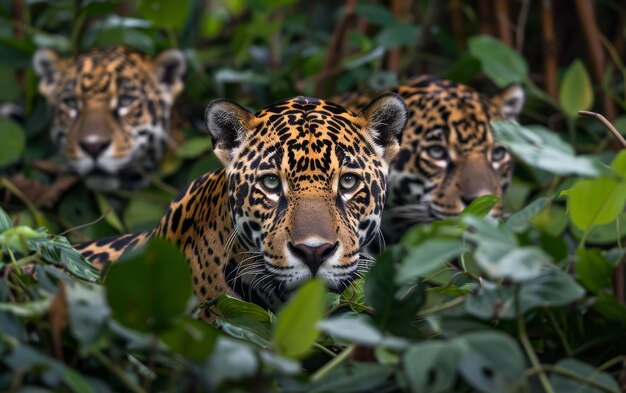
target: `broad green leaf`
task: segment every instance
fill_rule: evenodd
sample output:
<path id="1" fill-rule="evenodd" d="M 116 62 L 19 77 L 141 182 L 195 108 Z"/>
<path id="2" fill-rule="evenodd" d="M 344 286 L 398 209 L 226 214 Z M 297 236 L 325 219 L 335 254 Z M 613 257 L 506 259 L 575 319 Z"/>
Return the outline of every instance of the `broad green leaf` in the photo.
<path id="1" fill-rule="evenodd" d="M 509 147 L 516 156 L 530 166 L 558 175 L 564 175 L 577 174 L 583 176 L 597 176 L 603 172 L 603 166 L 596 157 L 582 156 L 577 156 L 571 146 L 562 141 L 555 133 L 540 126 L 523 127 L 516 123 L 504 121 L 494 121 L 492 125 L 497 140 Z"/>
<path id="2" fill-rule="evenodd" d="M 626 306 L 620 303 L 615 296 L 600 293 L 597 298 L 593 306 L 594 309 L 601 313 L 604 317 L 610 321 L 615 321 L 620 323 L 624 327 L 626 327 Z"/>
<path id="3" fill-rule="evenodd" d="M 327 334 L 331 335 L 335 341 L 339 340 L 352 343 L 357 343 L 373 347 L 380 344 L 383 340 L 383 335 L 374 327 L 368 323 L 365 319 L 360 316 L 342 316 L 321 321 L 317 324 L 321 330 Z"/>
<path id="4" fill-rule="evenodd" d="M 395 17 L 388 7 L 378 4 L 373 3 L 373 4 L 361 2 L 356 5 L 355 10 L 355 14 L 365 19 L 369 22 L 376 25 L 389 26 L 394 25 L 397 21 Z"/>
<path id="5" fill-rule="evenodd" d="M 139 12 L 145 17 L 155 23 L 158 27 L 176 28 L 181 27 L 185 21 L 187 17 L 189 9 L 189 0 L 178 1 L 160 0 L 141 0 L 139 7 Z"/>
<path id="6" fill-rule="evenodd" d="M 465 348 L 464 355 L 461 360 L 459 371 L 466 381 L 476 389 L 483 392 L 514 392 L 525 391 L 525 361 L 521 351 L 515 340 L 501 332 L 493 331 L 481 331 L 466 334 L 454 340 Z"/>
<path id="7" fill-rule="evenodd" d="M 196 158 L 211 150 L 212 146 L 211 138 L 205 137 L 196 137 L 188 140 L 176 150 L 176 155 L 181 158 L 187 159 L 191 159 Z"/>
<path id="8" fill-rule="evenodd" d="M 164 206 L 162 203 L 144 198 L 133 198 L 125 209 L 123 218 L 126 225 L 130 231 L 138 231 L 149 230 L 155 227 L 161 219 L 164 213 Z"/>
<path id="9" fill-rule="evenodd" d="M 403 258 L 395 278 L 396 283 L 399 284 L 415 281 L 417 277 L 424 277 L 442 267 L 444 263 L 457 257 L 467 249 L 460 240 L 436 239 L 431 239 L 413 247 L 409 247 L 406 254 Z"/>
<path id="10" fill-rule="evenodd" d="M 386 49 L 409 45 L 414 43 L 421 30 L 417 27 L 405 22 L 396 22 L 395 24 L 384 27 L 380 33 L 376 36 L 375 41 L 378 47 L 388 48 Z"/>
<path id="11" fill-rule="evenodd" d="M 498 86 L 503 88 L 512 83 L 520 83 L 524 81 L 528 72 L 528 65 L 522 56 L 517 52 L 509 47 L 501 41 L 495 38 L 488 36 L 475 36 L 470 38 L 468 44 L 470 54 L 481 61 L 483 72 Z"/>
<path id="12" fill-rule="evenodd" d="M 369 392 L 386 391 L 381 389 L 393 373 L 393 367 L 374 363 L 352 362 L 350 364 L 339 367 L 333 370 L 320 380 L 306 386 L 304 390 L 308 393 L 322 393 L 335 392 L 348 393 Z"/>
<path id="13" fill-rule="evenodd" d="M 416 281 L 398 286 L 395 278 L 396 270 L 393 264 L 394 259 L 398 258 L 397 254 L 390 249 L 378 257 L 377 261 L 367 274 L 365 282 L 365 303 L 374 308 L 374 320 L 381 330 L 389 331 L 397 335 L 408 336 L 415 335 L 416 331 L 411 325 L 417 312 L 425 300 L 425 291 L 424 286 Z"/>
<path id="14" fill-rule="evenodd" d="M 532 218 L 532 222 L 536 227 L 553 236 L 560 236 L 561 234 L 566 228 L 569 222 L 568 215 L 563 207 L 556 205 L 552 205 L 543 209 Z"/>
<path id="15" fill-rule="evenodd" d="M 521 210 L 513 214 L 506 220 L 505 224 L 505 228 L 518 233 L 525 231 L 528 227 L 531 222 L 533 217 L 543 209 L 549 199 L 545 197 L 539 197 Z"/>
<path id="16" fill-rule="evenodd" d="M 172 327 L 160 334 L 161 340 L 168 345 L 171 350 L 197 362 L 201 361 L 211 354 L 214 348 L 218 335 L 218 331 L 212 326 L 198 320 L 187 317 L 178 319 Z"/>
<path id="17" fill-rule="evenodd" d="M 558 373 L 550 373 L 550 381 L 555 393 L 568 393 L 572 392 L 581 393 L 602 393 L 608 391 L 620 392 L 620 388 L 616 381 L 610 374 L 598 371 L 592 366 L 579 360 L 571 358 L 566 358 L 558 361 L 555 365 L 556 367 L 567 370 L 576 375 L 584 379 L 592 381 L 604 387 L 606 389 L 599 389 L 579 381 Z"/>
<path id="18" fill-rule="evenodd" d="M 111 312 L 105 298 L 104 288 L 98 285 L 90 285 L 77 282 L 66 286 L 66 295 L 69 313 L 69 323 L 72 334 L 82 345 L 88 347 L 94 344 L 105 332 L 107 323 L 109 322 Z"/>
<path id="19" fill-rule="evenodd" d="M 616 156 L 613 160 L 611 167 L 614 171 L 623 177 L 626 177 L 626 150 L 621 150 Z"/>
<path id="20" fill-rule="evenodd" d="M 270 341 L 272 336 L 271 327 L 271 320 L 270 313 L 266 310 L 255 304 L 242 301 L 225 295 L 218 296 L 216 306 L 218 315 L 220 315 L 219 320 L 220 324 L 225 321 L 240 328 L 248 330 L 265 340 Z"/>
<path id="21" fill-rule="evenodd" d="M 223 381 L 230 380 L 243 380 L 256 374 L 259 367 L 259 360 L 252 347 L 248 344 L 222 336 L 218 338 L 213 352 L 203 366 L 204 371 L 202 376 L 210 381 L 213 386 L 219 386 Z"/>
<path id="22" fill-rule="evenodd" d="M 585 294 L 585 290 L 569 275 L 559 269 L 551 267 L 545 267 L 539 276 L 532 280 L 521 284 L 520 294 L 520 311 L 524 313 L 537 307 L 555 307 L 567 305 L 579 299 Z M 464 306 L 466 313 L 482 319 L 489 320 L 494 318 L 511 319 L 516 316 L 515 303 L 515 286 L 499 286 L 485 280 L 480 289 L 466 299 Z"/>
<path id="23" fill-rule="evenodd" d="M 613 265 L 602 256 L 601 250 L 597 249 L 578 249 L 576 253 L 576 260 L 575 267 L 577 278 L 586 288 L 595 293 L 611 287 L 612 283 L 613 269 Z"/>
<path id="24" fill-rule="evenodd" d="M 462 211 L 461 216 L 467 215 L 469 214 L 481 217 L 487 216 L 493 207 L 499 202 L 500 198 L 494 195 L 484 195 L 474 200 Z"/>
<path id="25" fill-rule="evenodd" d="M 12 227 L 13 227 L 13 223 L 9 215 L 0 207 L 0 233 Z"/>
<path id="26" fill-rule="evenodd" d="M 623 210 L 626 203 L 626 183 L 611 179 L 600 178 L 591 180 L 585 179 L 578 180 L 574 185 L 567 193 L 567 208 L 572 221 L 574 225 L 581 229 L 586 230 L 594 226 L 608 223 L 616 219 Z"/>
<path id="27" fill-rule="evenodd" d="M 444 341 L 434 340 L 417 344 L 410 347 L 405 353 L 403 359 L 403 365 L 406 377 L 413 392 L 447 392 L 454 386 L 458 367 L 462 357 L 464 349 L 458 342 L 452 341 L 448 342 Z"/>
<path id="28" fill-rule="evenodd" d="M 105 286 L 107 290 L 107 299 L 112 311 L 113 318 L 127 326 L 140 331 L 162 331 L 170 327 L 174 319 L 183 313 L 192 294 L 191 273 L 184 256 L 175 245 L 160 239 L 151 239 L 146 246 L 110 266 L 105 279 Z"/>
<path id="29" fill-rule="evenodd" d="M 317 324 L 323 317 L 324 313 L 325 295 L 324 283 L 318 279 L 313 279 L 299 288 L 294 296 L 285 307 L 282 308 L 278 313 L 273 336 L 273 342 L 276 352 L 284 356 L 294 358 L 299 358 L 305 356 L 318 338 L 319 334 Z"/>
<path id="30" fill-rule="evenodd" d="M 22 128 L 19 124 L 13 121 L 5 119 L 0 119 L 0 139 L 2 142 L 0 145 L 0 168 L 14 163 L 21 157 L 24 152 L 26 139 L 24 130 Z"/>
<path id="31" fill-rule="evenodd" d="M 541 274 L 542 268 L 550 264 L 550 259 L 546 253 L 540 248 L 533 246 L 524 246 L 513 249 L 503 255 L 492 252 L 488 245 L 481 245 L 475 251 L 474 256 L 478 264 L 490 277 L 497 278 L 509 279 L 516 282 L 520 282 L 534 279 Z"/>
<path id="32" fill-rule="evenodd" d="M 578 116 L 578 111 L 584 110 L 588 110 L 592 107 L 594 98 L 592 85 L 590 79 L 583 62 L 577 58 L 567 69 L 559 88 L 559 103 L 563 112 L 567 117 L 572 118 Z"/>

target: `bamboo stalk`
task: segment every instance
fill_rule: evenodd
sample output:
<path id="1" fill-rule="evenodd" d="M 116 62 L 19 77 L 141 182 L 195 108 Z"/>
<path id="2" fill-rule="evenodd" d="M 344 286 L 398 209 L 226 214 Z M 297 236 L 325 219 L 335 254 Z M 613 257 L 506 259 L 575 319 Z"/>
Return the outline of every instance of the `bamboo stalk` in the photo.
<path id="1" fill-rule="evenodd" d="M 556 37 L 554 27 L 553 4 L 553 0 L 542 0 L 541 5 L 542 37 L 543 41 L 544 61 L 544 70 L 545 88 L 549 95 L 554 99 L 558 99 L 557 75 L 558 67 L 558 60 Z"/>
<path id="2" fill-rule="evenodd" d="M 592 66 L 592 74 L 596 83 L 602 83 L 605 63 L 605 58 L 600 38 L 599 37 L 600 32 L 597 25 L 595 13 L 595 2 L 588 0 L 575 0 L 576 5 L 588 50 Z M 604 112 L 607 118 L 612 121 L 616 118 L 616 110 L 613 102 L 608 94 L 603 94 L 603 102 Z"/>
<path id="3" fill-rule="evenodd" d="M 498 32 L 499 38 L 510 47 L 513 47 L 513 38 L 510 26 L 508 0 L 494 0 L 494 8 L 496 16 L 496 25 Z"/>

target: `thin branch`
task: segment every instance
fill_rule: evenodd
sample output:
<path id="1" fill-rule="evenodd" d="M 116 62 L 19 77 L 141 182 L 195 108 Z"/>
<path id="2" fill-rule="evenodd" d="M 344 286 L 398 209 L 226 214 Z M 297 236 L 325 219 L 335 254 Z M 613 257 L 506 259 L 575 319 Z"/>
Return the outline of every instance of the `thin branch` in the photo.
<path id="1" fill-rule="evenodd" d="M 526 371 L 526 376 L 531 376 L 538 373 L 543 373 L 546 371 L 553 373 L 558 374 L 589 386 L 607 393 L 621 393 L 617 390 L 614 390 L 607 386 L 588 377 L 582 376 L 568 369 L 552 365 L 547 364 L 543 364 L 536 367 L 534 367 Z"/>
<path id="2" fill-rule="evenodd" d="M 598 113 L 589 111 L 578 111 L 579 115 L 591 117 L 598 119 L 613 135 L 621 144 L 623 148 L 626 148 L 626 140 L 620 133 L 613 125 L 613 124 L 602 115 Z"/>
<path id="3" fill-rule="evenodd" d="M 354 351 L 357 345 L 353 344 L 345 349 L 339 354 L 319 369 L 311 376 L 310 381 L 313 382 L 317 381 L 321 379 L 342 363 L 349 358 L 349 357 Z"/>
<path id="4" fill-rule="evenodd" d="M 519 53 L 523 53 L 524 39 L 526 26 L 529 12 L 530 0 L 521 0 L 521 7 L 518 18 L 517 22 L 515 38 L 516 38 L 516 49 Z"/>
<path id="5" fill-rule="evenodd" d="M 592 71 L 594 79 L 597 83 L 601 83 L 603 78 L 605 62 L 605 58 L 601 43 L 599 36 L 600 34 L 595 15 L 595 2 L 587 0 L 575 0 L 582 28 L 592 64 Z M 603 107 L 607 117 L 612 120 L 616 118 L 616 112 L 615 107 L 611 99 L 607 94 L 603 94 Z"/>

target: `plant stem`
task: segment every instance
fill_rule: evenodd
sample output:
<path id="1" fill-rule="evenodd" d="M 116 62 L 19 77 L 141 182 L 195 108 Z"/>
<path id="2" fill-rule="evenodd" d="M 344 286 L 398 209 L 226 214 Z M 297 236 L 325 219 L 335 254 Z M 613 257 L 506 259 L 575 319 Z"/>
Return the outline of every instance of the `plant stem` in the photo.
<path id="1" fill-rule="evenodd" d="M 623 362 L 626 367 L 626 355 L 621 355 L 607 361 L 601 365 L 596 369 L 599 371 L 603 371 L 609 368 L 618 363 Z"/>
<path id="2" fill-rule="evenodd" d="M 526 375 L 529 376 L 539 373 L 540 374 L 546 371 L 555 373 L 585 384 L 596 389 L 609 393 L 619 393 L 619 390 L 614 390 L 607 386 L 601 383 L 591 379 L 587 377 L 582 376 L 568 369 L 552 365 L 547 364 L 543 364 L 532 368 L 526 371 Z"/>
<path id="3" fill-rule="evenodd" d="M 442 303 L 439 305 L 418 312 L 417 317 L 423 317 L 453 308 L 463 303 L 465 299 L 465 296 L 461 296 L 453 299 L 447 302 Z"/>
<path id="4" fill-rule="evenodd" d="M 333 358 L 339 356 L 325 347 L 318 343 L 314 343 L 314 347 L 315 347 L 329 356 Z"/>
<path id="5" fill-rule="evenodd" d="M 555 392 L 542 368 L 540 363 L 529 339 L 527 333 L 523 316 L 524 315 L 520 312 L 519 301 L 520 286 L 518 285 L 516 290 L 515 299 L 516 319 L 517 317 L 518 332 L 520 341 L 531 363 L 537 371 L 539 380 L 543 388 L 546 393 L 555 393 Z"/>
<path id="6" fill-rule="evenodd" d="M 124 385 L 127 388 L 132 392 L 137 393 L 144 393 L 143 389 L 132 381 L 128 377 L 123 370 L 119 368 L 119 366 L 112 362 L 98 350 L 94 350 L 92 353 L 103 365 L 106 368 L 116 376 Z"/>
<path id="7" fill-rule="evenodd" d="M 558 324 L 556 319 L 553 314 L 548 307 L 544 307 L 545 311 L 557 334 L 566 353 L 568 357 L 572 357 L 572 352 L 571 348 L 563 331 Z"/>
<path id="8" fill-rule="evenodd" d="M 351 344 L 339 354 L 329 362 L 323 366 L 312 375 L 309 382 L 314 382 L 321 379 L 346 360 L 354 351 L 356 347 L 356 344 Z"/>

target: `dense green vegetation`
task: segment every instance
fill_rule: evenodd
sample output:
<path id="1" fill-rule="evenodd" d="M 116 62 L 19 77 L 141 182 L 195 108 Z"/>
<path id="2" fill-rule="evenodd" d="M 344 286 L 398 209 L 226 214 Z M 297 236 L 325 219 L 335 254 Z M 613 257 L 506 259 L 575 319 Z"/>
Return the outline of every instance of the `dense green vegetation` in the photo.
<path id="1" fill-rule="evenodd" d="M 585 62 L 584 45 L 568 45 L 569 40 L 584 40 L 573 9 L 558 8 L 557 31 L 562 34 L 556 92 L 550 92 L 541 59 L 540 7 L 533 1 L 521 35 L 523 45 L 514 50 L 499 39 L 482 34 L 485 16 L 462 2 L 414 1 L 415 11 L 397 17 L 384 2 L 358 2 L 352 16 L 358 23 L 346 33 L 346 48 L 329 68 L 328 58 L 335 22 L 342 19 L 346 8 L 332 1 L 304 3 L 292 0 L 140 1 L 0 1 L 0 101 L 23 105 L 25 121 L 0 120 L 0 257 L 0 389 L 10 391 L 219 391 L 353 392 L 360 391 L 468 392 L 618 392 L 626 386 L 626 309 L 624 305 L 623 240 L 626 229 L 626 155 L 598 120 L 577 115 L 580 110 L 614 111 L 613 123 L 624 132 L 626 105 L 624 51 L 603 36 L 599 46 L 607 58 L 598 81 Z M 516 177 L 505 198 L 509 217 L 496 221 L 484 217 L 497 200 L 488 195 L 473 202 L 459 219 L 416 226 L 382 255 L 366 277 L 341 294 L 326 293 L 320 281 L 309 281 L 276 316 L 252 304 L 223 296 L 213 301 L 220 315 L 212 326 L 193 319 L 194 311 L 211 305 L 195 302 L 185 260 L 173 246 L 157 240 L 100 274 L 75 252 L 66 238 L 76 241 L 152 227 L 175 192 L 189 180 L 218 166 L 208 139 L 197 124 L 209 99 L 224 96 L 255 108 L 292 94 L 323 95 L 358 89 L 382 89 L 425 70 L 493 92 L 513 82 L 523 85 L 529 98 L 520 125 L 502 122 L 494 125 L 498 137 L 516 156 Z M 37 47 L 46 46 L 70 54 L 109 44 L 124 44 L 152 54 L 172 46 L 183 48 L 189 63 L 185 92 L 179 101 L 180 122 L 175 147 L 148 189 L 109 196 L 89 193 L 81 184 L 64 183 L 48 139 L 46 103 L 38 94 L 30 60 Z M 624 35 L 624 6 L 615 1 L 594 2 L 605 35 Z M 446 13 L 435 12 L 442 4 L 465 17 L 464 42 L 457 40 Z M 510 17 L 519 25 L 524 2 L 515 2 Z M 399 54 L 399 69 L 394 63 L 392 53 Z"/>

